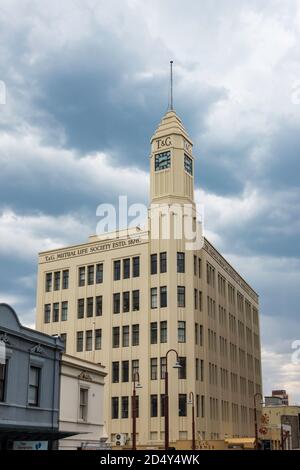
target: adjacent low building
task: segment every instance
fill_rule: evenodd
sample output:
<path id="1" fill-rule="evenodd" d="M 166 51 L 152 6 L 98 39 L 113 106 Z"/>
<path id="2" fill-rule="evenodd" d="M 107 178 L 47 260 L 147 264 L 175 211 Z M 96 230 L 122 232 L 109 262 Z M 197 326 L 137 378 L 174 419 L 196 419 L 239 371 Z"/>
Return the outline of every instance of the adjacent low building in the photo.
<path id="1" fill-rule="evenodd" d="M 263 407 L 262 419 L 264 419 L 264 423 L 260 428 L 263 432 L 261 437 L 263 442 L 264 448 L 267 448 L 271 450 L 283 450 L 300 449 L 300 406 L 294 405 L 270 404 L 269 400 L 264 400 L 269 404 Z"/>

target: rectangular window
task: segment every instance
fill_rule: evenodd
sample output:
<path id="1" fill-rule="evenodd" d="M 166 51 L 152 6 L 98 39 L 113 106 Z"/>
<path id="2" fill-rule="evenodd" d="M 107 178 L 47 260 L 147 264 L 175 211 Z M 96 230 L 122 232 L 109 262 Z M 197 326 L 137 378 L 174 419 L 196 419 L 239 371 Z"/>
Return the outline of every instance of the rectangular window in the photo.
<path id="1" fill-rule="evenodd" d="M 160 273 L 166 273 L 167 271 L 167 253 L 165 252 L 161 252 L 160 255 Z"/>
<path id="2" fill-rule="evenodd" d="M 151 288 L 151 309 L 157 308 L 158 302 L 157 296 L 158 298 L 157 292 L 157 288 L 155 287 L 156 288 Z"/>
<path id="3" fill-rule="evenodd" d="M 63 270 L 63 271 L 62 288 L 64 289 L 68 289 L 69 287 L 69 270 Z"/>
<path id="4" fill-rule="evenodd" d="M 45 290 L 46 292 L 50 292 L 52 289 L 52 273 L 46 273 L 45 284 Z"/>
<path id="5" fill-rule="evenodd" d="M 140 258 L 138 255 L 137 257 L 133 257 L 132 261 L 133 269 L 133 277 L 139 277 L 140 275 Z"/>
<path id="6" fill-rule="evenodd" d="M 53 306 L 53 322 L 58 322 L 59 320 L 59 303 L 54 303 Z"/>
<path id="7" fill-rule="evenodd" d="M 161 321 L 160 324 L 160 343 L 166 343 L 167 341 L 167 321 Z"/>
<path id="8" fill-rule="evenodd" d="M 160 286 L 160 307 L 163 308 L 167 307 L 167 288 L 166 286 L 162 286 L 161 288 Z"/>
<path id="9" fill-rule="evenodd" d="M 123 312 L 126 313 L 130 311 L 130 293 L 129 291 L 125 291 L 124 293 L 123 291 Z"/>
<path id="10" fill-rule="evenodd" d="M 54 273 L 54 288 L 55 292 L 56 290 L 60 290 L 61 274 L 61 273 L 62 272 L 58 271 Z"/>
<path id="11" fill-rule="evenodd" d="M 120 260 L 116 260 L 115 262 L 114 260 L 114 279 L 115 281 L 120 280 L 121 274 L 121 262 Z"/>
<path id="12" fill-rule="evenodd" d="M 181 379 L 186 379 L 186 357 L 179 357 L 179 362 L 181 366 L 182 367 L 178 369 L 178 378 Z"/>
<path id="13" fill-rule="evenodd" d="M 66 351 L 67 345 L 67 335 L 66 333 L 62 333 L 61 332 L 60 337 L 64 344 L 64 351 Z"/>
<path id="14" fill-rule="evenodd" d="M 136 324 L 132 325 L 132 346 L 138 346 L 139 344 L 139 324 Z"/>
<path id="15" fill-rule="evenodd" d="M 112 334 L 112 347 L 114 348 L 118 348 L 120 345 L 120 328 L 118 327 L 113 327 Z"/>
<path id="16" fill-rule="evenodd" d="M 122 327 L 122 347 L 128 347 L 129 345 L 129 326 L 127 325 Z"/>
<path id="17" fill-rule="evenodd" d="M 151 358 L 150 363 L 151 380 L 157 380 L 158 376 L 157 372 L 158 367 L 158 363 L 157 358 Z"/>
<path id="18" fill-rule="evenodd" d="M 0 402 L 4 402 L 5 398 L 6 382 L 6 365 L 4 364 L 0 364 Z"/>
<path id="19" fill-rule="evenodd" d="M 166 357 L 161 357 L 160 360 L 160 378 L 163 379 L 165 378 L 166 366 Z"/>
<path id="20" fill-rule="evenodd" d="M 84 318 L 84 306 L 85 300 L 83 299 L 78 299 L 77 306 L 77 315 L 78 319 L 80 319 Z"/>
<path id="21" fill-rule="evenodd" d="M 177 272 L 180 273 L 184 273 L 185 271 L 185 253 L 183 252 L 177 252 Z"/>
<path id="22" fill-rule="evenodd" d="M 158 337 L 158 333 L 157 322 L 152 322 L 150 325 L 150 338 L 151 344 L 157 344 Z"/>
<path id="23" fill-rule="evenodd" d="M 28 400 L 28 404 L 32 406 L 39 406 L 39 400 L 40 378 L 40 368 L 34 366 L 30 366 L 29 377 L 29 383 Z"/>
<path id="24" fill-rule="evenodd" d="M 121 397 L 121 418 L 126 419 L 128 418 L 129 412 L 129 401 L 128 396 L 124 397 Z"/>
<path id="25" fill-rule="evenodd" d="M 86 271 L 85 267 L 79 267 L 78 276 L 78 283 L 79 287 L 84 286 L 85 284 L 85 271 Z"/>
<path id="26" fill-rule="evenodd" d="M 83 352 L 83 331 L 78 331 L 77 334 L 77 352 Z"/>
<path id="27" fill-rule="evenodd" d="M 139 297 L 140 291 L 138 290 L 133 290 L 132 293 L 132 310 L 135 311 L 139 311 L 140 307 L 140 301 Z"/>
<path id="28" fill-rule="evenodd" d="M 129 362 L 127 359 L 126 361 L 122 361 L 122 382 L 128 382 L 129 380 Z"/>
<path id="29" fill-rule="evenodd" d="M 130 278 L 130 258 L 127 258 L 123 260 L 123 278 L 126 279 Z"/>
<path id="30" fill-rule="evenodd" d="M 80 394 L 79 413 L 79 419 L 85 421 L 87 421 L 88 403 L 88 389 L 82 388 L 80 388 Z"/>
<path id="31" fill-rule="evenodd" d="M 113 296 L 113 313 L 116 314 L 120 313 L 120 293 L 114 293 Z"/>
<path id="32" fill-rule="evenodd" d="M 153 417 L 157 417 L 158 415 L 158 396 L 156 395 L 151 395 L 150 398 L 150 416 Z"/>
<path id="33" fill-rule="evenodd" d="M 193 260 L 194 258 L 194 274 L 196 277 L 197 273 L 197 257 L 195 254 Z"/>
<path id="34" fill-rule="evenodd" d="M 103 304 L 102 295 L 98 295 L 100 296 L 96 296 L 96 308 L 95 315 L 98 316 L 102 316 L 102 310 Z"/>
<path id="35" fill-rule="evenodd" d="M 44 307 L 44 323 L 50 323 L 51 319 L 51 304 L 45 304 Z"/>
<path id="36" fill-rule="evenodd" d="M 100 263 L 96 265 L 96 284 L 103 283 L 103 263 Z"/>
<path id="37" fill-rule="evenodd" d="M 94 283 L 94 265 L 91 265 L 87 267 L 88 274 L 87 277 L 87 281 L 88 285 L 93 285 Z"/>
<path id="38" fill-rule="evenodd" d="M 136 378 L 137 379 L 139 372 L 139 361 L 137 358 L 136 360 L 132 360 L 132 380 L 133 382 Z"/>
<path id="39" fill-rule="evenodd" d="M 68 317 L 68 303 L 69 302 L 65 301 L 63 303 L 62 301 L 61 308 L 62 308 L 61 313 L 61 319 L 62 321 L 66 321 Z"/>
<path id="40" fill-rule="evenodd" d="M 92 343 L 93 337 L 93 331 L 91 330 L 87 330 L 86 333 L 86 351 L 91 351 L 92 349 L 93 341 Z"/>
<path id="41" fill-rule="evenodd" d="M 194 289 L 194 309 L 196 310 L 198 307 L 198 293 L 197 289 Z"/>
<path id="42" fill-rule="evenodd" d="M 95 350 L 101 350 L 102 344 L 102 330 L 100 329 L 96 329 L 95 332 Z"/>
<path id="43" fill-rule="evenodd" d="M 179 398 L 178 402 L 179 408 L 179 415 L 180 417 L 184 417 L 187 416 L 187 395 L 185 394 L 179 394 Z"/>
<path id="44" fill-rule="evenodd" d="M 151 275 L 157 274 L 157 254 L 152 254 L 151 257 Z"/>
<path id="45" fill-rule="evenodd" d="M 178 342 L 181 343 L 185 343 L 186 341 L 186 322 L 184 321 L 178 321 Z"/>
<path id="46" fill-rule="evenodd" d="M 119 362 L 117 361 L 112 363 L 112 382 L 115 383 L 119 383 L 120 376 L 119 375 Z"/>
<path id="47" fill-rule="evenodd" d="M 177 286 L 177 301 L 178 307 L 185 307 L 185 287 L 183 286 Z"/>
<path id="48" fill-rule="evenodd" d="M 118 419 L 119 417 L 119 397 L 112 397 L 112 419 Z"/>
<path id="49" fill-rule="evenodd" d="M 93 312 L 94 308 L 93 299 L 94 301 L 93 297 L 88 297 L 87 300 L 87 317 L 93 317 Z"/>

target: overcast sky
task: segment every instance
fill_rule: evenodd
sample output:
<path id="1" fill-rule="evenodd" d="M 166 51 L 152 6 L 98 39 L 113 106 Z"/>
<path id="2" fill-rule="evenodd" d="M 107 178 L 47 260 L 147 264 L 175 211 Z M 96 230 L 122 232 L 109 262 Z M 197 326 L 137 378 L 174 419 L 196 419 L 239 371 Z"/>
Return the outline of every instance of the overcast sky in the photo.
<path id="1" fill-rule="evenodd" d="M 222 0 L 184 0 L 124 0 L 114 1 L 88 0 L 58 1 L 0 0 L 0 103 L 3 102 L 3 82 L 6 87 L 6 104 L 0 104 L 0 299 L 12 305 L 26 325 L 33 325 L 35 315 L 37 253 L 41 250 L 85 241 L 97 229 L 96 206 L 102 202 L 116 203 L 119 194 L 127 194 L 130 201 L 148 203 L 149 167 L 149 139 L 167 108 L 169 59 L 174 59 L 175 107 L 194 142 L 194 152 L 197 158 L 195 179 L 197 200 L 204 205 L 206 235 L 260 294 L 264 384 L 264 393 L 269 394 L 272 388 L 286 388 L 294 401 L 300 402 L 300 366 L 291 363 L 292 341 L 300 339 L 299 305 L 300 301 L 300 131 L 300 2 L 295 0 Z"/>

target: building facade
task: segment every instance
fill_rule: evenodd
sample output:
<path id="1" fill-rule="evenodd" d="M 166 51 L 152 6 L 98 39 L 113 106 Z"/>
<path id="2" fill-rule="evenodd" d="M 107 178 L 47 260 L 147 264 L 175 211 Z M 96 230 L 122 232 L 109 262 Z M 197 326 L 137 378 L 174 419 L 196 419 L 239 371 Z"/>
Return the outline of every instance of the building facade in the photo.
<path id="1" fill-rule="evenodd" d="M 137 371 L 142 388 L 138 390 L 137 442 L 139 446 L 162 446 L 164 438 L 164 375 L 166 367 L 166 354 L 169 349 L 176 349 L 182 366 L 178 371 L 172 368 L 176 361 L 175 354 L 170 354 L 168 361 L 169 378 L 170 446 L 190 448 L 192 407 L 188 404 L 190 392 L 193 392 L 196 414 L 197 440 L 219 439 L 254 435 L 254 420 L 253 397 L 256 392 L 261 392 L 261 367 L 258 295 L 213 246 L 206 238 L 201 246 L 193 246 L 185 230 L 182 236 L 178 237 L 178 223 L 184 227 L 189 223 L 184 211 L 186 206 L 190 209 L 193 232 L 198 228 L 196 205 L 194 199 L 194 167 L 193 144 L 176 113 L 172 109 L 166 113 L 151 140 L 150 173 L 150 203 L 147 229 L 131 229 L 90 237 L 87 243 L 44 252 L 39 255 L 36 329 L 52 334 L 59 334 L 64 337 L 68 354 L 105 365 L 107 373 L 105 388 L 106 429 L 111 442 L 120 433 L 130 440 L 132 431 L 131 416 L 131 399 L 134 375 Z M 165 217 L 170 221 L 166 236 Z"/>
<path id="2" fill-rule="evenodd" d="M 295 405 L 269 404 L 262 408 L 263 416 L 267 417 L 266 424 L 266 433 L 261 436 L 264 443 L 268 442 L 271 450 L 281 450 L 300 449 L 300 406 Z"/>
<path id="3" fill-rule="evenodd" d="M 62 432 L 76 432 L 76 435 L 59 440 L 59 450 L 103 449 L 103 445 L 107 439 L 104 428 L 104 382 L 105 374 L 103 366 L 75 357 L 63 353 L 61 363 L 59 430 Z"/>

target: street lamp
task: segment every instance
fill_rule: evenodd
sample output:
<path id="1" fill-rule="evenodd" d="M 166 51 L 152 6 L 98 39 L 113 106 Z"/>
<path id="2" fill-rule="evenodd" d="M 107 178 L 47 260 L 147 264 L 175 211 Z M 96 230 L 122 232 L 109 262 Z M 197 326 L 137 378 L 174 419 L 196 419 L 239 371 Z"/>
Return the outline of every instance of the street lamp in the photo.
<path id="1" fill-rule="evenodd" d="M 141 383 L 140 385 L 139 373 L 137 370 L 133 375 L 133 387 L 132 408 L 132 434 L 133 432 L 132 441 L 132 450 L 135 451 L 136 449 L 136 389 L 138 389 L 142 388 Z"/>
<path id="2" fill-rule="evenodd" d="M 260 392 L 256 392 L 253 397 L 254 403 L 254 416 L 255 434 L 255 441 L 254 446 L 256 450 L 258 447 L 258 431 L 257 414 L 257 406 L 256 408 L 257 401 L 257 397 L 261 397 L 260 398 L 262 402 L 262 395 Z"/>
<path id="3" fill-rule="evenodd" d="M 192 405 L 192 450 L 195 451 L 196 449 L 195 430 L 195 414 L 194 397 L 194 393 L 191 391 L 189 394 L 189 400 L 188 404 Z"/>
<path id="4" fill-rule="evenodd" d="M 165 381 L 165 390 L 164 403 L 165 425 L 165 450 L 169 450 L 169 405 L 168 386 L 168 355 L 170 352 L 174 352 L 176 356 L 176 362 L 173 368 L 177 369 L 181 368 L 181 366 L 179 360 L 178 352 L 174 349 L 171 349 L 167 351 L 166 356 L 166 360 Z"/>

